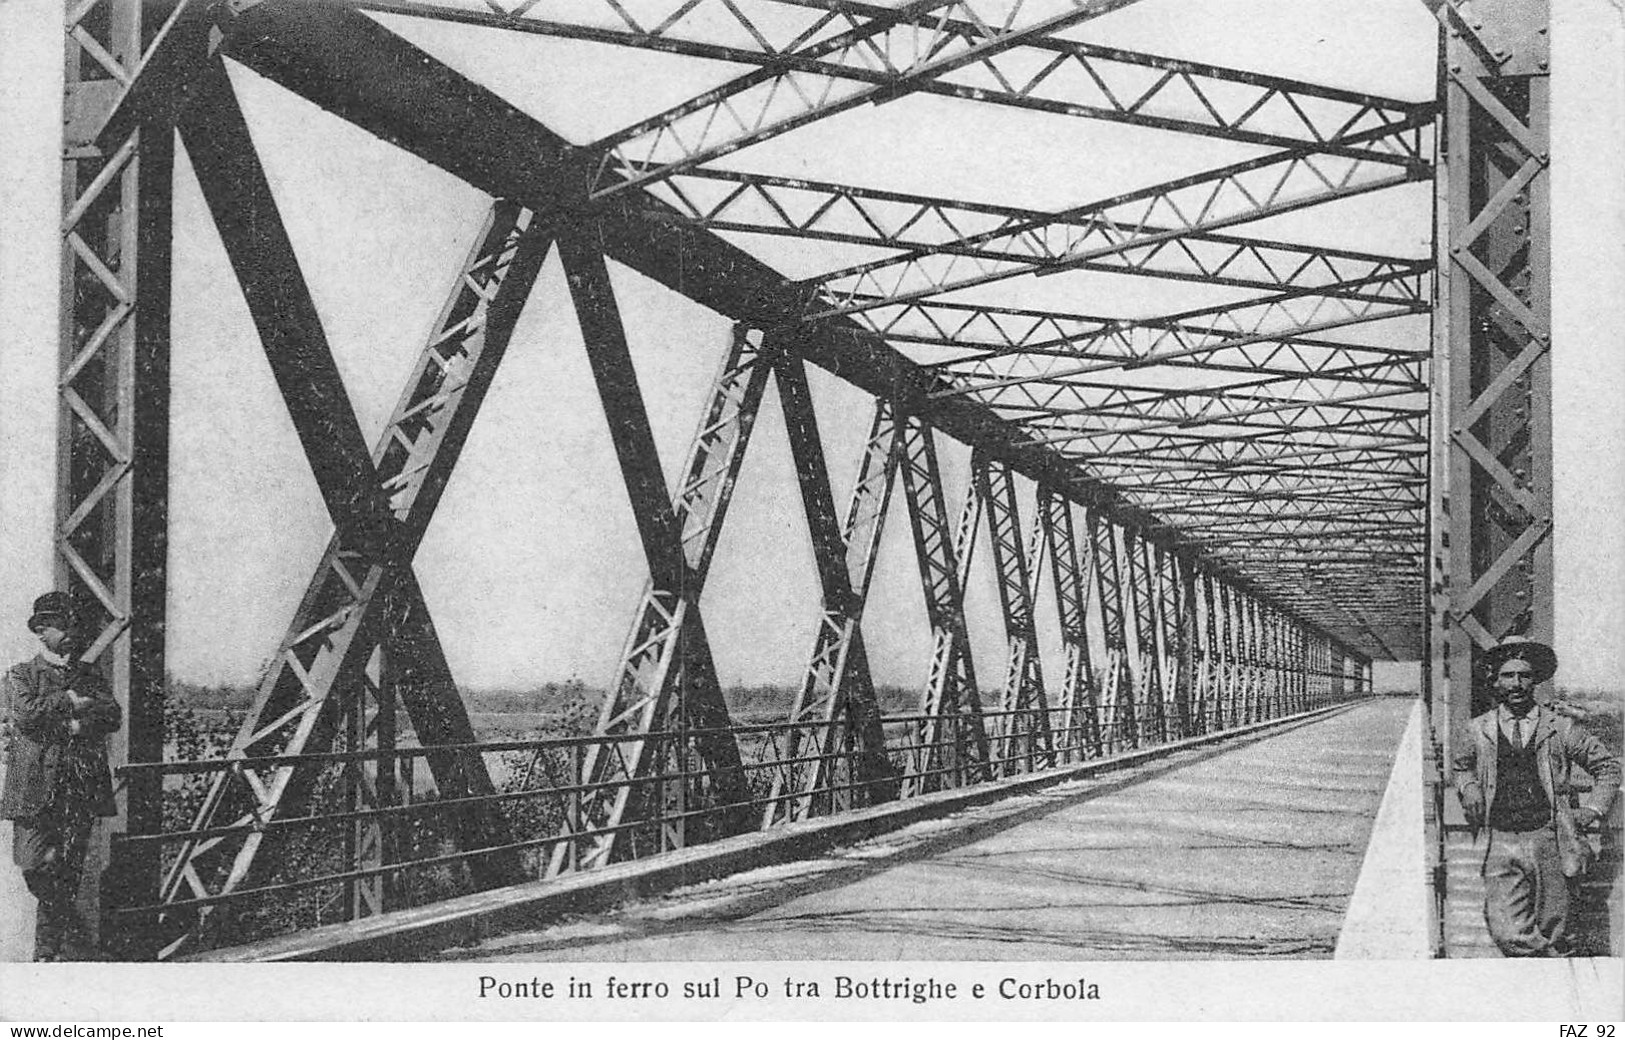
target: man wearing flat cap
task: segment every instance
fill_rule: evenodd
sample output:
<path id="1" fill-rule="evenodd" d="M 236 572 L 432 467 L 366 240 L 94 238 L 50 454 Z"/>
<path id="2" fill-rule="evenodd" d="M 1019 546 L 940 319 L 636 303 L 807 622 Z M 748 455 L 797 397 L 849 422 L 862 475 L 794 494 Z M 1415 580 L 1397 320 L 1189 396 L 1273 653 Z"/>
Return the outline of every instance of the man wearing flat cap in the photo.
<path id="1" fill-rule="evenodd" d="M 0 818 L 14 821 L 14 859 L 37 902 L 35 960 L 81 959 L 96 956 L 75 906 L 94 818 L 116 813 L 104 737 L 120 728 L 123 713 L 97 672 L 76 659 L 78 649 L 70 601 L 66 594 L 54 592 L 36 598 L 28 625 L 43 644 L 35 658 L 12 667 L 3 678 L 3 704 L 8 743 L 6 781 L 0 796 Z"/>
<path id="2" fill-rule="evenodd" d="M 1597 823 L 1606 813 L 1621 782 L 1620 762 L 1601 742 L 1571 719 L 1535 701 L 1535 687 L 1555 675 L 1558 659 L 1549 645 L 1512 635 L 1485 653 L 1498 707 L 1472 719 L 1453 760 L 1454 780 L 1467 821 L 1474 831 L 1488 830 L 1484 870 L 1486 924 L 1491 936 L 1505 957 L 1566 956 L 1571 952 L 1567 931 L 1571 881 L 1589 869 L 1590 849 L 1581 832 Z M 1592 788 L 1583 802 L 1576 795 L 1577 765 L 1592 777 Z"/>

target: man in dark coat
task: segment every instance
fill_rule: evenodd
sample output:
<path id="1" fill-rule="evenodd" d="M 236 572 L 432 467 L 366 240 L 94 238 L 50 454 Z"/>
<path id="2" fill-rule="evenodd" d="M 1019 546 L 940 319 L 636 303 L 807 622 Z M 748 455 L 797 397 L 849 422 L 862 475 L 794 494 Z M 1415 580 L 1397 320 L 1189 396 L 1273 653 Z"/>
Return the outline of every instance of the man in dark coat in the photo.
<path id="1" fill-rule="evenodd" d="M 1535 701 L 1534 687 L 1556 673 L 1556 653 L 1542 643 L 1510 636 L 1485 654 L 1499 706 L 1471 720 L 1453 762 L 1455 785 L 1470 827 L 1489 831 L 1484 866 L 1486 924 L 1494 941 L 1505 956 L 1564 956 L 1570 952 L 1567 932 L 1571 882 L 1589 867 L 1590 849 L 1581 832 L 1603 819 L 1621 782 L 1620 762 L 1600 741 L 1569 718 Z M 1592 776 L 1592 789 L 1583 801 L 1577 797 L 1576 766 Z"/>
<path id="2" fill-rule="evenodd" d="M 52 592 L 36 599 L 28 627 L 41 639 L 42 649 L 35 657 L 8 670 L 3 684 L 7 763 L 6 782 L 0 797 L 0 818 L 14 821 L 14 859 L 38 905 L 35 960 L 71 959 L 94 955 L 75 905 L 94 819 L 116 813 L 104 737 L 120 728 L 123 713 L 95 669 L 76 660 L 78 647 L 68 596 Z"/>

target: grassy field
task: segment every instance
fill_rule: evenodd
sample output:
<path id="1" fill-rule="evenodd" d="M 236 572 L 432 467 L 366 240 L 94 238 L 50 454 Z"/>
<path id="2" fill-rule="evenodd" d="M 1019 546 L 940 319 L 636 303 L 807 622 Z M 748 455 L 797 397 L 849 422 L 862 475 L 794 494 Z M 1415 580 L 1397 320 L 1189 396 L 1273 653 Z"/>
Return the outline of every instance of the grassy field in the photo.
<path id="1" fill-rule="evenodd" d="M 462 691 L 477 739 L 490 741 L 591 734 L 605 694 L 576 680 L 562 683 L 547 683 L 528 689 L 506 688 Z M 249 686 L 209 685 L 170 680 L 170 703 L 193 716 L 197 725 L 213 739 L 232 734 L 252 704 L 255 689 Z M 735 686 L 724 691 L 724 700 L 735 723 L 760 724 L 785 720 L 798 690 L 793 687 L 773 685 Z M 876 692 L 884 714 L 906 714 L 917 710 L 918 691 L 898 686 L 882 686 Z"/>
<path id="2" fill-rule="evenodd" d="M 1553 707 L 1577 719 L 1617 755 L 1625 754 L 1625 698 L 1619 691 L 1575 690 L 1558 687 L 1553 700 Z"/>

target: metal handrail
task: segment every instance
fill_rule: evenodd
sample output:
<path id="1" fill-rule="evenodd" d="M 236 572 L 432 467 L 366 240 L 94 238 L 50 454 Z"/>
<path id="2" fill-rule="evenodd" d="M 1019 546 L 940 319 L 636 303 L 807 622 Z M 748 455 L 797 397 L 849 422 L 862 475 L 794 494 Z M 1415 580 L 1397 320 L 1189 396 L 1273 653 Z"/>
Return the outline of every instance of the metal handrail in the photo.
<path id="1" fill-rule="evenodd" d="M 595 828 L 581 827 L 580 795 L 628 787 L 649 788 L 669 783 L 699 781 L 716 774 L 714 769 L 680 768 L 633 779 L 566 784 L 278 819 L 262 823 L 252 820 L 218 827 L 114 835 L 115 842 L 149 846 L 181 843 L 256 831 L 288 833 L 373 819 L 398 820 L 419 814 L 448 814 L 482 804 L 545 799 L 559 803 L 566 824 L 553 834 L 507 843 L 268 884 L 184 900 L 113 908 L 112 918 L 122 921 L 460 863 L 474 859 L 722 815 L 804 795 L 770 795 L 692 809 L 668 810 L 657 804 L 653 817 Z M 889 757 L 907 763 L 930 760 L 932 751 L 947 751 L 937 766 L 923 771 L 901 769 L 898 777 L 925 781 L 922 791 L 973 786 L 1017 772 L 1035 772 L 1085 761 L 1107 761 L 1141 748 L 1177 741 L 1176 726 L 1166 725 L 1168 739 L 1153 739 L 1152 719 L 1132 716 L 1103 720 L 1103 708 L 1079 713 L 1064 727 L 1065 707 L 1036 707 L 934 717 L 942 727 L 932 742 L 918 739 L 929 714 L 889 715 L 881 720 Z M 652 740 L 692 740 L 702 735 L 727 733 L 737 737 L 764 736 L 763 751 L 778 751 L 775 735 L 822 730 L 832 723 L 820 721 L 743 724 L 722 729 L 690 729 L 675 733 L 540 738 L 309 754 L 123 765 L 115 771 L 123 779 L 142 774 L 170 777 L 313 764 L 336 765 L 440 756 L 519 751 L 536 754 Z M 781 758 L 769 757 L 741 763 L 745 773 L 795 772 L 817 762 L 837 763 L 859 757 L 855 748 Z M 1361 698 L 1324 693 L 1278 704 L 1273 717 L 1283 718 Z M 970 726 L 980 727 L 998 753 L 971 763 L 951 752 L 970 745 Z M 1189 729 L 1210 734 L 1230 729 L 1216 704 L 1214 710 L 1188 716 Z M 1047 747 L 1035 731 L 1006 733 L 1005 719 L 1044 719 Z M 823 798 L 871 786 L 873 780 L 853 779 L 815 793 Z"/>

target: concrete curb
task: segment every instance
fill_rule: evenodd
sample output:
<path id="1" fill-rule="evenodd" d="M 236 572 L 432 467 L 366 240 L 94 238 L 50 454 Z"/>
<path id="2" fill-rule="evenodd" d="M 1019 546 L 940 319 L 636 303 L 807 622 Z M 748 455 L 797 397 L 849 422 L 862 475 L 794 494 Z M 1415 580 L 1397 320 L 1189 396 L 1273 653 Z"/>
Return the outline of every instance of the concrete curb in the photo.
<path id="1" fill-rule="evenodd" d="M 1402 738 L 1373 824 L 1366 851 L 1334 952 L 1334 959 L 1394 960 L 1431 958 L 1432 952 L 1428 932 L 1430 898 L 1422 825 L 1423 800 L 1422 767 L 1422 705 L 1416 702 Z"/>
<path id="2" fill-rule="evenodd" d="M 1290 724 L 1312 720 L 1362 703 L 1355 700 L 1299 714 L 1051 770 L 936 793 L 831 817 L 797 822 L 771 830 L 748 833 L 646 859 L 613 864 L 599 870 L 501 888 L 351 922 L 318 927 L 288 935 L 177 958 L 186 962 L 236 963 L 324 960 L 402 960 L 412 953 L 475 941 L 520 925 L 530 927 L 565 915 L 582 913 L 748 869 L 807 857 L 836 844 L 850 843 L 973 806 L 1142 763 L 1185 750 Z"/>

